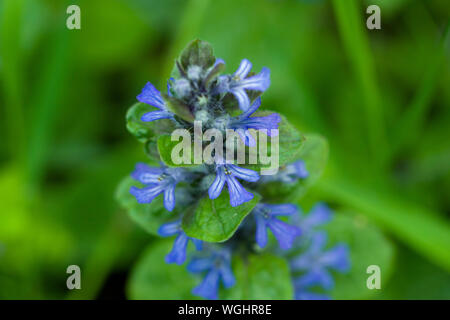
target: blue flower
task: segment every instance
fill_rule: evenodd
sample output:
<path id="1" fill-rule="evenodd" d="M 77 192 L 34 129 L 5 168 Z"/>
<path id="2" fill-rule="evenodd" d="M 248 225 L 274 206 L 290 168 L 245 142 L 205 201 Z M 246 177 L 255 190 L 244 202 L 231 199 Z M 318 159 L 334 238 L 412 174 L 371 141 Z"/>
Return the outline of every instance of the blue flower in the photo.
<path id="1" fill-rule="evenodd" d="M 172 211 L 175 206 L 175 185 L 184 178 L 183 169 L 179 168 L 151 167 L 143 163 L 137 163 L 135 171 L 130 175 L 136 180 L 146 185 L 144 188 L 140 189 L 134 186 L 130 188 L 130 193 L 135 196 L 139 203 L 151 203 L 154 198 L 164 192 L 164 206 L 168 211 Z"/>
<path id="2" fill-rule="evenodd" d="M 253 199 L 253 194 L 245 190 L 245 188 L 238 182 L 236 178 L 251 182 L 256 182 L 259 178 L 258 173 L 252 170 L 242 168 L 238 166 L 230 164 L 216 164 L 216 177 L 208 191 L 210 199 L 216 199 L 221 193 L 226 181 L 230 197 L 230 203 L 233 208 Z"/>
<path id="3" fill-rule="evenodd" d="M 291 261 L 291 268 L 295 271 L 304 271 L 310 282 L 313 282 L 320 285 L 325 289 L 331 289 L 334 285 L 334 281 L 332 276 L 328 269 L 334 270 L 340 272 L 344 272 L 348 271 L 350 267 L 349 250 L 345 244 L 339 244 L 332 248 L 326 251 L 324 250 L 327 240 L 327 236 L 325 232 L 317 232 L 312 237 L 310 247 L 303 253 Z"/>
<path id="4" fill-rule="evenodd" d="M 254 216 L 256 220 L 256 243 L 263 249 L 267 244 L 268 238 L 267 227 L 271 230 L 278 242 L 281 248 L 284 250 L 291 248 L 294 242 L 295 238 L 301 234 L 301 230 L 297 227 L 286 223 L 276 218 L 279 216 L 287 216 L 295 214 L 298 212 L 296 206 L 292 204 L 281 204 L 277 205 L 263 204 L 258 204 L 253 211 Z"/>
<path id="5" fill-rule="evenodd" d="M 207 272 L 202 282 L 192 290 L 192 294 L 208 299 L 214 300 L 218 298 L 218 293 L 220 282 L 221 281 L 225 288 L 231 288 L 235 283 L 235 279 L 231 267 L 231 255 L 230 251 L 226 249 L 223 249 L 219 251 L 214 251 L 209 257 L 193 258 L 187 266 L 188 271 L 195 273 L 200 273 Z"/>
<path id="6" fill-rule="evenodd" d="M 158 234 L 163 237 L 177 235 L 170 253 L 166 255 L 165 261 L 168 263 L 175 263 L 179 265 L 183 264 L 186 258 L 186 252 L 188 241 L 191 240 L 194 244 L 197 250 L 202 250 L 202 242 L 201 240 L 189 237 L 185 234 L 181 227 L 181 219 L 176 221 L 164 224 L 158 229 Z"/>
<path id="7" fill-rule="evenodd" d="M 332 299 L 327 295 L 318 293 L 311 292 L 309 291 L 310 287 L 317 285 L 317 279 L 308 275 L 303 275 L 293 280 L 294 292 L 294 299 L 299 300 L 328 300 Z"/>
<path id="8" fill-rule="evenodd" d="M 311 210 L 308 215 L 304 215 L 300 214 L 292 216 L 291 222 L 295 225 L 301 228 L 305 236 L 306 235 L 311 235 L 315 228 L 326 223 L 330 221 L 332 217 L 332 213 L 329 207 L 324 203 L 317 203 Z"/>
<path id="9" fill-rule="evenodd" d="M 247 129 L 263 130 L 267 130 L 267 135 L 272 136 L 271 129 L 278 129 L 278 124 L 281 120 L 280 116 L 276 113 L 271 114 L 267 116 L 259 117 L 250 117 L 259 107 L 261 104 L 261 99 L 262 98 L 258 97 L 247 110 L 239 116 L 235 118 L 233 118 L 230 122 L 229 128 L 235 130 L 239 135 L 246 145 L 251 146 L 251 147 L 256 146 L 256 142 L 253 137 Z M 278 130 L 274 132 L 275 136 L 278 134 Z"/>
<path id="10" fill-rule="evenodd" d="M 270 85 L 270 69 L 263 67 L 260 73 L 246 78 L 252 68 L 252 64 L 247 59 L 243 59 L 237 71 L 231 76 L 220 76 L 219 92 L 230 92 L 235 96 L 238 102 L 240 109 L 246 112 L 250 106 L 250 100 L 245 90 L 250 90 L 265 91 Z"/>
<path id="11" fill-rule="evenodd" d="M 165 103 L 162 97 L 160 92 L 148 81 L 141 93 L 137 96 L 137 100 L 143 103 L 151 105 L 159 109 L 159 111 L 154 111 L 146 113 L 141 117 L 141 121 L 148 122 L 161 119 L 169 119 L 173 117 L 172 113 L 168 111 Z M 170 92 L 169 83 L 168 85 L 169 94 Z"/>

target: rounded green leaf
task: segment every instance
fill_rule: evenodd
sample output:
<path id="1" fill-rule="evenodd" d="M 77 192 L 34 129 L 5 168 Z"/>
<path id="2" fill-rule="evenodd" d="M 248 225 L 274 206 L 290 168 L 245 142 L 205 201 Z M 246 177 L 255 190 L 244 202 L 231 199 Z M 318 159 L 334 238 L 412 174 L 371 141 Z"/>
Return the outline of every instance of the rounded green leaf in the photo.
<path id="1" fill-rule="evenodd" d="M 238 256 L 233 259 L 232 267 L 236 280 L 236 284 L 231 288 L 223 291 L 223 296 L 225 299 L 242 300 L 289 300 L 293 298 L 293 290 L 289 267 L 287 261 L 281 257 L 266 253 L 265 254 L 253 255 L 248 256 L 245 260 Z"/>
<path id="2" fill-rule="evenodd" d="M 131 272 L 127 287 L 128 296 L 130 299 L 169 300 L 177 300 L 198 299 L 191 294 L 191 290 L 196 286 L 197 279 L 188 273 L 185 267 L 174 264 L 166 264 L 164 259 L 166 254 L 170 251 L 173 243 L 173 239 L 167 239 L 158 241 L 148 246 Z"/>
<path id="3" fill-rule="evenodd" d="M 242 221 L 250 212 L 260 200 L 260 196 L 254 193 L 254 198 L 250 201 L 236 207 L 232 207 L 229 202 L 229 196 L 225 189 L 217 199 L 212 200 L 207 197 L 202 198 L 197 205 L 189 210 L 183 218 L 182 227 L 184 231 L 188 236 L 209 242 L 221 242 L 230 238 L 234 233 Z"/>
<path id="4" fill-rule="evenodd" d="M 136 199 L 129 191 L 131 186 L 140 186 L 140 184 L 128 176 L 122 180 L 117 189 L 116 194 L 116 198 L 122 207 L 127 210 L 127 212 L 132 220 L 143 228 L 148 232 L 156 235 L 159 227 L 163 224 L 174 219 L 177 215 L 176 213 L 170 212 L 165 209 L 163 203 L 163 197 L 161 196 L 156 197 L 150 204 L 139 204 Z"/>

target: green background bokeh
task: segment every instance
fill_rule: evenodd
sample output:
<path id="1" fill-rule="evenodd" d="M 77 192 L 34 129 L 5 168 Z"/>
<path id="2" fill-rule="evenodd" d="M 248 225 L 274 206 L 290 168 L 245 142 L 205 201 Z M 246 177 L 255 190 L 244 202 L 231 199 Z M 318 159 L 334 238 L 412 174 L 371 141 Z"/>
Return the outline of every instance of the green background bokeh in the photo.
<path id="1" fill-rule="evenodd" d="M 353 287 L 345 276 L 335 289 L 359 294 L 336 293 L 336 298 L 425 299 L 450 299 L 450 81 L 448 24 L 450 5 L 448 1 L 366 0 L 303 1 L 297 0 L 88 0 L 83 1 L 29 0 L 0 0 L 0 298 L 59 299 L 124 298 L 129 274 L 145 247 L 155 239 L 133 224 L 114 200 L 114 191 L 120 179 L 132 170 L 135 162 L 145 160 L 142 147 L 125 129 L 125 114 L 146 82 L 150 81 L 162 90 L 178 53 L 191 39 L 198 38 L 212 43 L 216 55 L 227 62 L 227 72 L 234 72 L 242 58 L 248 58 L 257 70 L 264 66 L 271 68 L 272 85 L 263 97 L 263 107 L 281 112 L 302 131 L 319 133 L 329 138 L 330 158 L 325 175 L 300 203 L 307 209 L 318 199 L 326 202 L 356 224 L 352 230 L 342 227 L 335 237 L 359 245 L 358 234 L 375 229 L 372 242 L 377 243 L 379 236 L 390 244 L 385 256 L 391 269 L 382 281 L 382 290 L 375 292 Z M 83 290 L 69 292 L 66 287 L 66 267 L 72 264 L 81 265 Z M 372 3 L 381 7 L 381 30 L 367 30 L 365 10 Z M 66 9 L 70 3 L 81 7 L 81 30 L 67 30 Z M 363 273 L 366 268 L 355 260 L 352 264 Z M 371 258 L 366 246 L 359 250 Z"/>

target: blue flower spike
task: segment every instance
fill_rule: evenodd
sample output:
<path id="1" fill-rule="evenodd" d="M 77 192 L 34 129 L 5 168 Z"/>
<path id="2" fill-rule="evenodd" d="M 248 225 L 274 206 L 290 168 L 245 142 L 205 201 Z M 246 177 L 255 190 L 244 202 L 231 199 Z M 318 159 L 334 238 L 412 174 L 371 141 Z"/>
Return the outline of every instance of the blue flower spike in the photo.
<path id="1" fill-rule="evenodd" d="M 290 216 L 298 213 L 296 205 L 290 204 L 281 204 L 277 205 L 267 204 L 259 204 L 253 209 L 253 213 L 256 220 L 256 243 L 262 248 L 266 247 L 268 240 L 267 228 L 270 229 L 277 240 L 281 249 L 286 250 L 292 247 L 296 238 L 301 234 L 301 229 L 278 219 L 279 216 Z"/>
<path id="2" fill-rule="evenodd" d="M 132 178 L 147 186 L 141 189 L 134 186 L 130 188 L 130 193 L 135 196 L 136 200 L 140 203 L 151 203 L 155 197 L 164 192 L 164 206 L 168 211 L 172 211 L 175 206 L 175 185 L 184 178 L 183 169 L 179 168 L 151 167 L 143 163 L 137 163 L 135 171 L 131 174 Z"/>
<path id="3" fill-rule="evenodd" d="M 181 227 L 181 219 L 176 221 L 167 223 L 162 225 L 158 230 L 158 235 L 163 237 L 176 236 L 172 249 L 169 254 L 167 254 L 165 259 L 166 263 L 174 263 L 179 265 L 183 264 L 186 259 L 186 251 L 189 240 L 193 242 L 197 250 L 202 250 L 202 242 L 201 240 L 189 237 L 185 234 Z"/>
<path id="4" fill-rule="evenodd" d="M 242 168 L 238 166 L 230 164 L 216 164 L 216 177 L 208 190 L 210 199 L 215 199 L 220 196 L 225 183 L 227 183 L 230 199 L 230 203 L 233 208 L 253 199 L 254 195 L 246 190 L 237 180 L 236 178 L 250 182 L 255 182 L 259 180 L 259 174 L 253 170 Z"/>
<path id="5" fill-rule="evenodd" d="M 206 273 L 201 283 L 192 290 L 193 294 L 204 298 L 214 300 L 218 299 L 218 293 L 221 281 L 225 288 L 231 288 L 235 283 L 235 279 L 231 267 L 231 252 L 225 248 L 220 250 L 214 251 L 207 257 L 198 257 L 191 260 L 187 267 L 188 271 L 195 273 Z"/>
<path id="6" fill-rule="evenodd" d="M 305 158 L 282 166 L 272 175 L 263 175 L 231 160 L 218 156 L 231 151 L 240 155 L 239 148 L 245 145 L 245 154 L 249 161 L 247 150 L 254 151 L 261 158 L 264 152 L 261 138 L 274 137 L 286 129 L 286 134 L 294 137 L 295 128 L 285 125 L 287 120 L 278 113 L 260 111 L 262 101 L 260 95 L 268 89 L 271 83 L 270 70 L 264 66 L 259 73 L 252 71 L 253 65 L 249 60 L 243 59 L 234 73 L 225 73 L 225 61 L 215 57 L 212 46 L 203 40 L 195 39 L 188 44 L 177 60 L 171 77 L 160 91 L 148 81 L 136 99 L 141 103 L 138 108 L 131 108 L 127 116 L 127 129 L 148 148 L 156 146 L 157 152 L 146 152 L 149 157 L 163 159 L 160 166 L 152 166 L 139 162 L 130 176 L 135 180 L 127 195 L 122 193 L 123 187 L 119 188 L 118 199 L 123 207 L 133 214 L 137 203 L 146 205 L 141 207 L 146 214 L 142 219 L 158 218 L 163 204 L 166 210 L 172 212 L 173 218 L 167 213 L 170 222 L 160 225 L 157 234 L 162 237 L 171 237 L 172 246 L 165 256 L 166 264 L 186 265 L 187 270 L 202 277 L 197 286 L 191 290 L 194 295 L 208 299 L 218 299 L 220 289 L 232 287 L 236 281 L 232 268 L 232 255 L 239 254 L 245 263 L 252 264 L 251 255 L 266 263 L 261 251 L 268 251 L 285 258 L 289 263 L 295 299 L 304 300 L 331 299 L 326 291 L 334 286 L 333 272 L 346 272 L 350 267 L 349 249 L 344 243 L 327 248 L 327 233 L 317 230 L 324 224 L 331 220 L 332 212 L 324 203 L 317 203 L 308 214 L 303 214 L 300 208 L 291 203 L 279 204 L 265 203 L 292 194 L 306 180 L 307 184 L 314 182 L 308 177 L 316 175 L 314 164 L 305 151 Z M 198 137 L 195 123 L 201 123 L 200 134 L 208 135 L 207 130 L 214 129 L 222 134 L 210 138 L 211 142 L 225 136 L 224 143 L 228 142 L 229 133 L 239 141 L 239 147 L 222 146 L 214 144 L 214 163 L 208 158 L 192 166 L 185 164 L 175 164 L 167 160 L 177 151 L 163 139 L 159 139 L 161 135 L 167 135 L 171 128 L 185 130 L 190 138 Z M 215 207 L 213 212 L 201 203 L 209 198 Z M 281 151 L 288 152 L 289 145 L 280 144 Z M 188 244 L 194 245 L 197 251 L 192 255 Z M 206 142 L 202 138 L 200 145 L 205 152 Z M 121 185 L 130 185 L 129 177 Z M 250 210 L 252 217 L 244 219 Z M 246 281 L 258 281 L 256 276 Z M 268 298 L 278 298 L 268 292 Z M 161 119 L 169 119 L 169 121 L 152 122 Z M 258 190 L 256 196 L 252 190 Z M 268 265 L 266 272 L 271 272 Z M 224 202 L 219 204 L 217 198 Z M 161 197 L 152 203 L 157 196 Z"/>

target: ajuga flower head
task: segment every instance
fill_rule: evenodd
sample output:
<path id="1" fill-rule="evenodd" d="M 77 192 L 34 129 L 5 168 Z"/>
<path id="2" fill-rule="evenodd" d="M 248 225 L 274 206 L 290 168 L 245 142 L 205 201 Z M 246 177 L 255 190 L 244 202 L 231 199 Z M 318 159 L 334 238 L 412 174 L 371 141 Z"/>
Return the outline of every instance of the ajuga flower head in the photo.
<path id="1" fill-rule="evenodd" d="M 242 59 L 235 72 L 226 74 L 224 60 L 215 57 L 211 46 L 204 41 L 194 40 L 186 47 L 176 61 L 166 89 L 160 91 L 150 82 L 146 83 L 137 97 L 138 102 L 127 112 L 127 128 L 144 146 L 143 160 L 122 183 L 118 192 L 119 201 L 128 210 L 131 218 L 151 233 L 173 239 L 172 248 L 166 252 L 165 263 L 181 265 L 187 261 L 188 276 L 198 277 L 198 284 L 192 288 L 192 294 L 208 299 L 235 298 L 289 299 L 311 297 L 327 297 L 323 292 L 315 293 L 310 290 L 311 286 L 320 285 L 326 290 L 332 287 L 332 272 L 345 272 L 349 267 L 348 248 L 343 244 L 326 251 L 323 234 L 315 230 L 330 219 L 331 211 L 322 203 L 307 216 L 302 214 L 300 207 L 288 202 L 298 200 L 320 175 L 326 161 L 327 153 L 326 141 L 320 136 L 302 134 L 280 114 L 260 109 L 264 102 L 261 96 L 270 87 L 270 71 L 268 67 L 254 68 L 250 60 Z M 275 288 L 264 296 L 264 289 L 251 291 L 248 287 L 269 286 Z M 274 275 L 273 283 L 266 283 L 263 272 Z"/>

